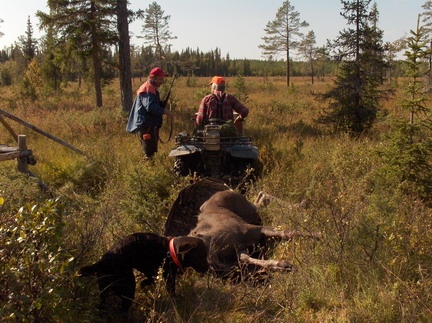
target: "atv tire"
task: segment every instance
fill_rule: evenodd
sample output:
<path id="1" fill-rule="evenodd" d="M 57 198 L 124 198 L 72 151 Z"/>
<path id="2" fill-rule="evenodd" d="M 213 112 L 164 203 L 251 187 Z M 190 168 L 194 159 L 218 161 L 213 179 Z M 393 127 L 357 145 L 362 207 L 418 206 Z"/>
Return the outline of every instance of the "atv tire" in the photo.
<path id="1" fill-rule="evenodd" d="M 193 154 L 189 155 L 181 156 L 176 157 L 176 159 L 174 163 L 174 172 L 180 176 L 185 176 L 193 174 L 193 173 L 198 171 L 200 167 L 200 155 L 198 154 Z"/>

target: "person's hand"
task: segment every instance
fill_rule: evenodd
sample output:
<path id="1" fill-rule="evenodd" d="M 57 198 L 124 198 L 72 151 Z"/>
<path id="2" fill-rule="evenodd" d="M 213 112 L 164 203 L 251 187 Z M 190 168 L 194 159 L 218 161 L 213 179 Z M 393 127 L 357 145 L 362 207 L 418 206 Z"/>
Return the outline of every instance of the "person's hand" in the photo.
<path id="1" fill-rule="evenodd" d="M 174 115 L 170 110 L 166 109 L 164 111 L 165 116 L 166 114 L 168 118 L 172 121 L 174 120 Z"/>
<path id="2" fill-rule="evenodd" d="M 238 115 L 234 121 L 234 123 L 245 121 L 243 120 L 245 119 L 240 116 L 242 115 Z"/>

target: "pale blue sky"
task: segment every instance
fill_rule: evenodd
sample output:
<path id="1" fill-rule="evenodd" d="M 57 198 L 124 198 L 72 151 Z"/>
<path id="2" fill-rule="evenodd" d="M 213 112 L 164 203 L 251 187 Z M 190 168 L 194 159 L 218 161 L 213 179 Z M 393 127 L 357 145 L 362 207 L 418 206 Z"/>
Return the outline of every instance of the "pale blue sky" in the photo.
<path id="1" fill-rule="evenodd" d="M 172 41 L 174 50 L 180 50 L 188 46 L 206 51 L 219 47 L 222 51 L 222 55 L 230 54 L 231 58 L 261 58 L 261 52 L 257 45 L 262 43 L 261 38 L 265 35 L 264 29 L 267 22 L 273 20 L 278 9 L 282 4 L 284 0 L 220 0 L 216 1 L 202 0 L 158 0 L 156 1 L 171 18 L 170 23 L 172 34 L 179 38 Z M 303 31 L 314 30 L 319 45 L 324 45 L 327 39 L 334 39 L 345 24 L 345 20 L 339 15 L 341 4 L 339 0 L 290 0 L 291 4 L 300 12 L 300 17 L 311 25 Z M 47 12 L 46 0 L 0 0 L 0 18 L 4 21 L 0 26 L 0 31 L 5 34 L 0 39 L 0 49 L 16 41 L 19 36 L 25 34 L 27 18 L 30 14 L 36 38 L 41 35 L 38 28 L 38 21 L 34 14 L 38 9 Z M 377 0 L 378 7 L 380 14 L 380 26 L 384 31 L 384 41 L 392 41 L 398 39 L 415 27 L 417 16 L 422 10 L 421 5 L 427 0 Z M 146 9 L 151 1 L 137 0 L 129 0 L 131 9 Z M 143 21 L 133 22 L 130 28 L 134 35 L 140 35 Z M 142 40 L 133 36 L 132 43 L 138 45 L 142 44 Z"/>

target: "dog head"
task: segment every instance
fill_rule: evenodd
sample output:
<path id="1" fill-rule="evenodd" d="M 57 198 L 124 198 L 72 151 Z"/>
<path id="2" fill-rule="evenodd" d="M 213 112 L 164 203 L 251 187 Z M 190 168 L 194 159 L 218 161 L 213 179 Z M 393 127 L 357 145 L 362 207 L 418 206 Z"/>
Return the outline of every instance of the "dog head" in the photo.
<path id="1" fill-rule="evenodd" d="M 207 249 L 204 243 L 200 238 L 185 236 L 175 237 L 174 245 L 176 252 L 178 258 L 183 267 L 191 267 L 198 272 L 203 273 L 208 271 L 209 265 L 207 259 Z"/>

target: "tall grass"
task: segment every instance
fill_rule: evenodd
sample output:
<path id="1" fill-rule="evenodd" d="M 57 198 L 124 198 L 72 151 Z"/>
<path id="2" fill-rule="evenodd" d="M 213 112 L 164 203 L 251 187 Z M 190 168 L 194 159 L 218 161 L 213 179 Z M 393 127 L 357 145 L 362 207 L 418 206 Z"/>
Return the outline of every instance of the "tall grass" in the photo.
<path id="1" fill-rule="evenodd" d="M 133 313 L 136 322 L 244 322 L 254 320 L 259 322 L 350 321 L 432 321 L 432 215 L 429 202 L 401 189 L 397 176 L 392 176 L 378 151 L 388 144 L 384 136 L 394 119 L 405 116 L 397 106 L 402 93 L 398 87 L 395 96 L 383 102 L 384 110 L 371 133 L 358 138 L 332 134 L 314 122 L 324 107 L 313 95 L 327 89 L 331 83 L 327 80 L 311 85 L 307 78 L 294 78 L 294 85 L 286 89 L 283 78 L 257 78 L 245 78 L 248 94 L 245 104 L 251 111 L 244 130 L 259 148 L 265 175 L 251 187 L 246 196 L 252 200 L 261 189 L 285 202 L 274 201 L 262 213 L 266 225 L 282 228 L 322 232 L 323 238 L 320 242 L 298 239 L 275 246 L 274 257 L 286 257 L 298 268 L 294 273 L 274 273 L 265 284 L 238 283 L 234 284 L 209 276 L 202 277 L 189 271 L 178 283 L 179 299 L 170 299 L 160 281 L 155 287 L 138 292 Z M 162 232 L 165 219 L 172 204 L 181 188 L 188 184 L 190 179 L 178 178 L 172 172 L 172 160 L 166 156 L 174 142 L 161 146 L 153 162 L 144 161 L 137 139 L 124 131 L 127 116 L 120 111 L 118 85 L 114 84 L 104 91 L 106 107 L 94 108 L 91 94 L 72 85 L 61 94 L 31 103 L 16 96 L 16 91 L 9 87 L 0 87 L 0 96 L 5 104 L 1 107 L 86 152 L 93 158 L 87 159 L 17 124 L 13 124 L 16 131 L 28 135 L 28 146 L 33 150 L 39 164 L 31 168 L 51 189 L 63 204 L 63 244 L 74 257 L 72 265 L 76 267 L 94 261 L 120 237 L 139 231 Z M 0 166 L 0 196 L 6 200 L 0 208 L 2 224 L 8 225 L 23 204 L 39 203 L 48 197 L 39 191 L 35 182 L 15 171 L 15 162 L 3 162 Z M 174 133 L 193 130 L 192 119 L 202 96 L 208 93 L 208 78 L 198 78 L 192 83 L 180 77 L 171 95 L 175 116 Z M 83 321 L 98 321 L 97 314 L 91 305 L 97 303 L 96 281 L 84 281 L 70 276 L 78 285 L 65 298 L 81 304 Z M 0 133 L 0 143 L 13 145 L 13 141 L 3 129 Z M 234 91 L 235 78 L 228 78 L 228 92 Z M 161 135 L 167 139 L 170 125 L 165 124 Z M 7 303 L 9 299 L 0 297 L 1 302 Z M 137 79 L 134 88 L 139 86 Z"/>

